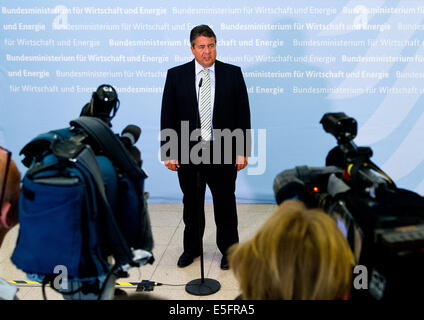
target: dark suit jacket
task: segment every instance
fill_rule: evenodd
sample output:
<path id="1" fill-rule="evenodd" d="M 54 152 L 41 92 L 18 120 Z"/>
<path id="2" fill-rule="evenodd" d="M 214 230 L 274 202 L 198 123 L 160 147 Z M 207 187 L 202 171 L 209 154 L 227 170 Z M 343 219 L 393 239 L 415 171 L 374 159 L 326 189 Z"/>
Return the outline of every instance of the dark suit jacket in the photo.
<path id="1" fill-rule="evenodd" d="M 244 136 L 244 151 L 241 155 L 250 156 L 251 142 L 250 134 L 246 131 L 251 128 L 250 119 L 250 111 L 246 87 L 240 67 L 224 63 L 219 61 L 215 61 L 215 94 L 212 123 L 214 129 L 228 129 L 233 132 L 236 129 L 242 129 Z M 200 128 L 200 119 L 196 94 L 195 73 L 195 62 L 193 58 L 191 62 L 169 69 L 167 75 L 166 81 L 163 94 L 161 116 L 161 130 L 168 129 L 173 129 L 179 134 L 179 147 L 181 147 L 181 127 L 181 121 L 188 121 L 190 135 L 195 128 Z M 233 161 L 236 153 L 235 139 L 233 139 Z M 194 141 L 189 143 L 189 150 L 198 142 Z M 181 160 L 181 152 L 179 152 L 178 160 Z M 165 159 L 165 155 L 161 153 L 163 161 Z M 168 141 L 161 141 L 162 146 Z"/>

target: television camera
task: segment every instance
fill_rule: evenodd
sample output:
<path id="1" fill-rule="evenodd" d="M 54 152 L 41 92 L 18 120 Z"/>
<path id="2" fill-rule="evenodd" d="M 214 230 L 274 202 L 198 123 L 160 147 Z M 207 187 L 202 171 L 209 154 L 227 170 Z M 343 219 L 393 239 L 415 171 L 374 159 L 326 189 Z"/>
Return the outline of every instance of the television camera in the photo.
<path id="1" fill-rule="evenodd" d="M 119 108 L 120 104 L 116 90 L 111 85 L 105 84 L 101 84 L 92 94 L 91 101 L 85 104 L 81 111 L 80 116 L 85 116 L 96 117 L 102 120 L 110 126 L 108 127 L 113 127 L 111 122 Z M 141 154 L 139 150 L 135 145 L 141 134 L 141 128 L 135 125 L 130 124 L 123 129 L 121 135 L 117 135 L 120 140 L 130 153 L 137 164 L 141 167 L 142 163 Z"/>
<path id="2" fill-rule="evenodd" d="M 325 113 L 320 122 L 325 130 L 336 138 L 338 145 L 327 154 L 325 167 L 316 168 L 301 166 L 281 172 L 275 177 L 273 188 L 277 204 L 289 199 L 299 199 L 309 207 L 320 207 L 332 216 L 350 244 L 357 264 L 366 267 L 365 283 L 361 283 L 359 288 L 352 288 L 352 299 L 415 299 L 424 295 L 424 198 L 414 192 L 397 187 L 391 178 L 370 159 L 373 153 L 369 147 L 358 147 L 353 141 L 357 133 L 357 121 L 341 112 L 339 113 Z"/>

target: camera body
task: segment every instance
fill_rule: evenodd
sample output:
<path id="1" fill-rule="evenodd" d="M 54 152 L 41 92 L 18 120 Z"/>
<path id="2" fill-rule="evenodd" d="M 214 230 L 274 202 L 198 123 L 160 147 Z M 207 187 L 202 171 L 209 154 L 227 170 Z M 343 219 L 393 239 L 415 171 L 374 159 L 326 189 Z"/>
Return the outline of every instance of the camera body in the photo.
<path id="1" fill-rule="evenodd" d="M 353 142 L 357 132 L 357 122 L 343 113 L 326 113 L 321 120 L 325 130 L 336 137 L 338 145 L 329 152 L 326 159 L 326 167 L 312 168 L 305 166 L 283 171 L 274 178 L 274 192 L 277 203 L 296 198 L 302 201 L 309 207 L 319 207 L 332 216 L 347 239 L 353 251 L 357 265 L 365 266 L 367 271 L 367 283 L 363 290 L 352 290 L 352 299 L 413 299 L 424 295 L 424 198 L 414 192 L 396 187 L 395 183 L 376 165 L 370 159 L 373 151 L 367 147 L 357 147 Z"/>

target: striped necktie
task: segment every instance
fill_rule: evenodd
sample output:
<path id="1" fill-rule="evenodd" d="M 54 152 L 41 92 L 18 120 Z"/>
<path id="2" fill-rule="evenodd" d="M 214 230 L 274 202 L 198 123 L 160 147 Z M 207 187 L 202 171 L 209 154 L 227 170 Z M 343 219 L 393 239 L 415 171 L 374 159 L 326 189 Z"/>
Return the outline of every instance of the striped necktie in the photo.
<path id="1" fill-rule="evenodd" d="M 201 128 L 201 132 L 202 140 L 209 141 L 211 136 L 211 119 L 212 115 L 211 110 L 211 83 L 209 74 L 208 69 L 203 69 L 204 75 L 203 80 L 203 84 L 201 88 L 200 104 L 201 104 L 200 114 Z"/>

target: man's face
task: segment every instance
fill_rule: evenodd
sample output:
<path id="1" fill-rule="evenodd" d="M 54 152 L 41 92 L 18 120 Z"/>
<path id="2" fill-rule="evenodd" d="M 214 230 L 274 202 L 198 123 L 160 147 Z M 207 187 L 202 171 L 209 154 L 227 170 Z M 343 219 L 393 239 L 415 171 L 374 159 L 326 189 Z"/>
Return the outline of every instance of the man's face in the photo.
<path id="1" fill-rule="evenodd" d="M 199 64 L 206 68 L 207 68 L 213 65 L 216 59 L 216 45 L 214 37 L 199 36 L 195 39 L 194 44 L 191 48 L 192 52 Z"/>

